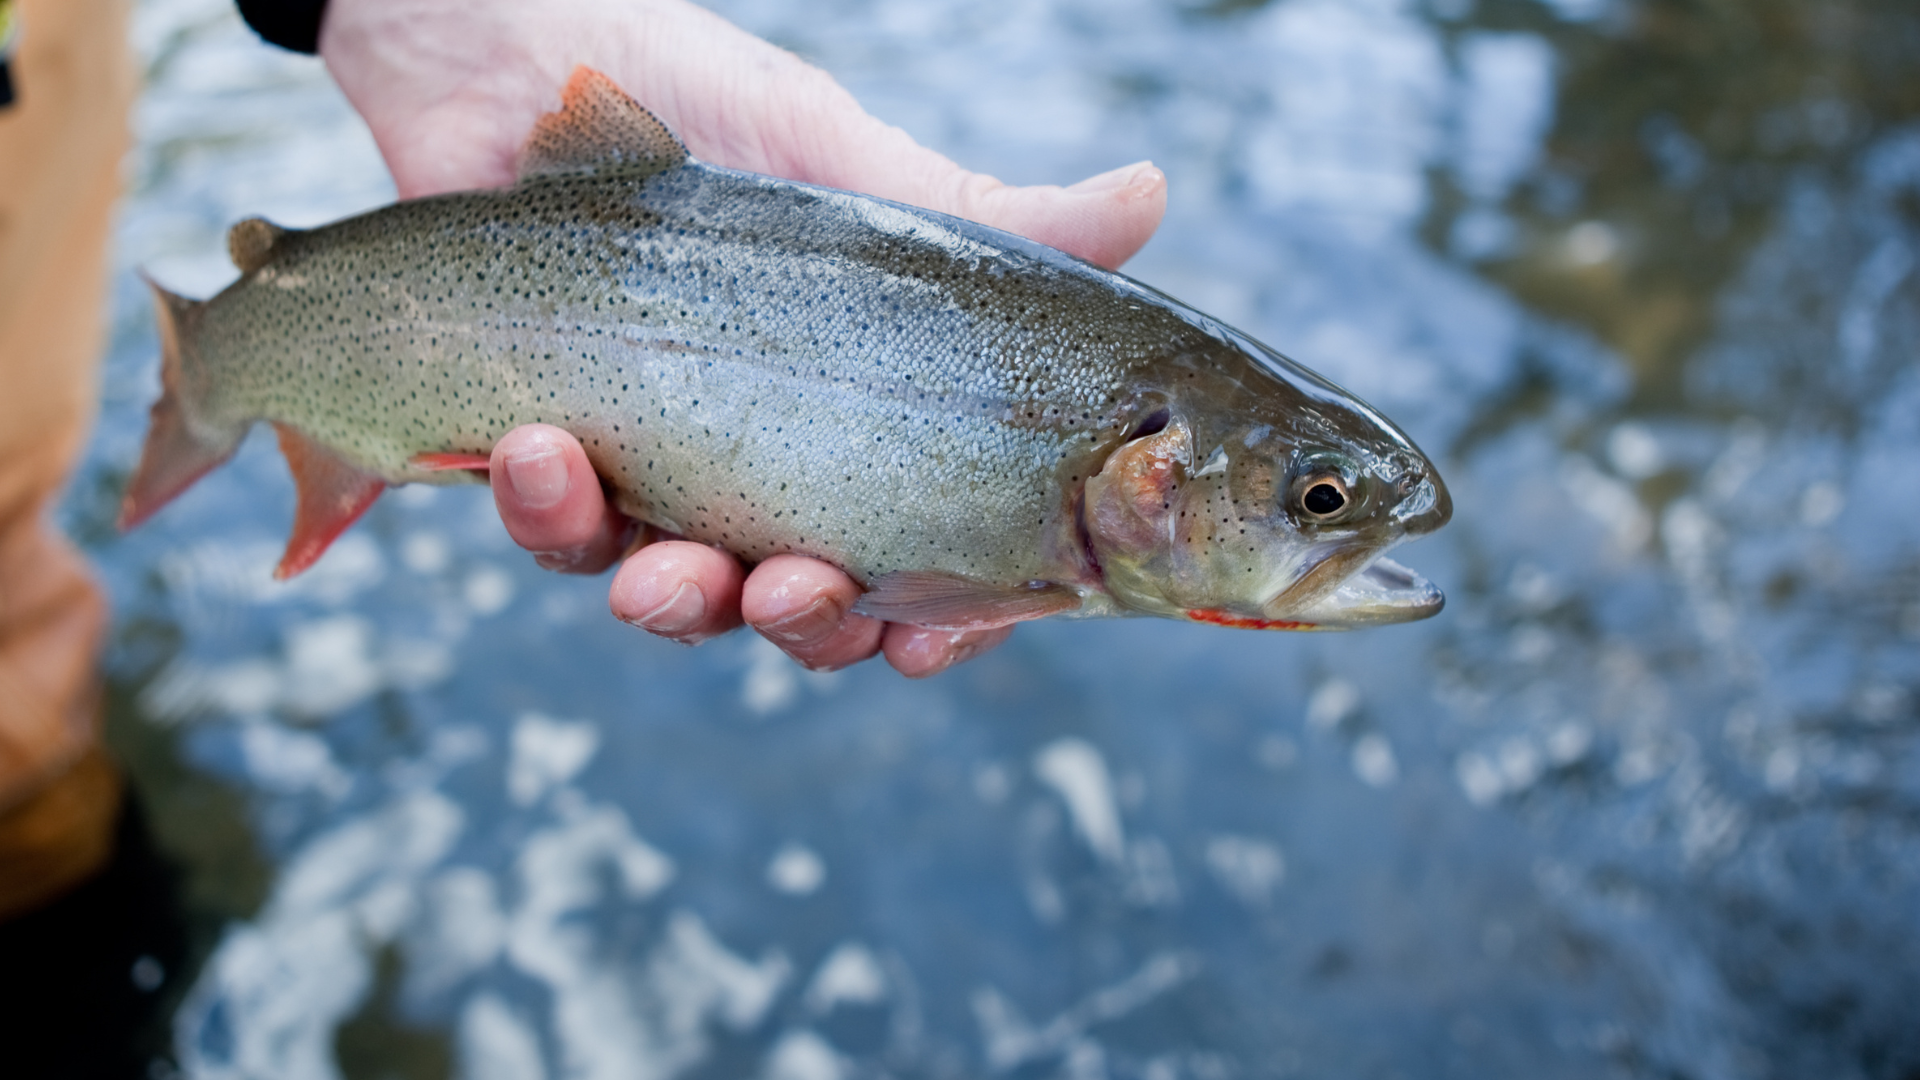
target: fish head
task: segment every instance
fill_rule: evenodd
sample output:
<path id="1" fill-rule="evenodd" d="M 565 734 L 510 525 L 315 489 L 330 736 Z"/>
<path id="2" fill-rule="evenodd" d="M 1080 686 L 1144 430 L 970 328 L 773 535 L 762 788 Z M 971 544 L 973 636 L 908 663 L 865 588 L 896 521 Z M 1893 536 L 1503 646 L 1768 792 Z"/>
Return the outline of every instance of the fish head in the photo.
<path id="1" fill-rule="evenodd" d="M 1086 539 L 1108 593 L 1130 609 L 1214 624 L 1271 629 L 1342 629 L 1417 620 L 1438 613 L 1445 599 L 1438 587 L 1382 555 L 1397 544 L 1440 528 L 1451 516 L 1451 498 L 1435 467 L 1404 433 L 1363 403 L 1309 372 L 1309 378 L 1215 395 L 1162 396 L 1145 401 L 1143 419 L 1086 485 L 1082 510 Z"/>

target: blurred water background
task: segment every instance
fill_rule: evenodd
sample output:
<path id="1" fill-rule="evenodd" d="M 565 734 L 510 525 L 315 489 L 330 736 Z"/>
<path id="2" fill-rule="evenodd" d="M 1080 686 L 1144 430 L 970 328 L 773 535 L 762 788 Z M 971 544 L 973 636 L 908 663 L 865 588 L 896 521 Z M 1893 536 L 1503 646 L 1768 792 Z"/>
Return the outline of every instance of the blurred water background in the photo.
<path id="1" fill-rule="evenodd" d="M 1920 1072 L 1920 9 L 1897 0 L 723 0 L 717 11 L 832 70 L 870 109 L 966 164 L 1017 183 L 1063 182 L 1149 156 L 1170 176 L 1167 223 L 1128 271 L 1311 364 L 1393 415 L 1441 464 L 1458 505 L 1454 525 L 1400 555 L 1449 591 L 1439 619 L 1353 635 L 1284 636 L 1142 621 L 1024 625 L 1004 649 L 925 684 L 879 666 L 809 675 L 744 634 L 686 651 L 613 622 L 603 581 L 545 575 L 504 537 L 484 488 L 392 492 L 303 579 L 269 581 L 293 505 L 284 465 L 263 436 L 143 530 L 122 538 L 109 525 L 157 387 L 156 345 L 137 266 L 194 295 L 229 280 L 223 229 L 243 215 L 314 225 L 392 197 L 373 143 L 315 62 L 259 46 L 221 0 L 145 0 L 136 23 L 149 78 L 125 211 L 103 419 L 64 518 L 100 564 L 116 603 L 110 729 L 177 878 L 193 946 L 183 963 L 134 975 L 167 996 L 171 1046 L 153 1072 L 211 1078 L 865 1078 L 1608 1077 L 1914 1079 Z"/>

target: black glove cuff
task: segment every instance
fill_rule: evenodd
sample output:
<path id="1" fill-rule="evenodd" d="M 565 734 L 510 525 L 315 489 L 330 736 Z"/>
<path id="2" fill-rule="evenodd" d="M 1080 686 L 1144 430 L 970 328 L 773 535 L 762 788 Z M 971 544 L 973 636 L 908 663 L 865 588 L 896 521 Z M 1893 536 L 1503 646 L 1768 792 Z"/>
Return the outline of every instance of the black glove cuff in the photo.
<path id="1" fill-rule="evenodd" d="M 270 43 L 295 52 L 314 54 L 318 52 L 318 40 L 327 0 L 237 0 L 237 5 L 243 18 L 260 37 Z"/>

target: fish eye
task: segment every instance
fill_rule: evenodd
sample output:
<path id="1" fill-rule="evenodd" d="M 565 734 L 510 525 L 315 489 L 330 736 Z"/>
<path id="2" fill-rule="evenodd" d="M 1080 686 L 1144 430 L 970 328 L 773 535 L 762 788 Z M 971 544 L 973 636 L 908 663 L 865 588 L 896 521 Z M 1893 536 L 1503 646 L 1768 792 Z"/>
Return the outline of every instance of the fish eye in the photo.
<path id="1" fill-rule="evenodd" d="M 1330 523 L 1341 519 L 1355 503 L 1351 490 L 1341 474 L 1329 471 L 1315 471 L 1300 478 L 1293 486 L 1293 501 L 1301 516 L 1315 523 Z"/>

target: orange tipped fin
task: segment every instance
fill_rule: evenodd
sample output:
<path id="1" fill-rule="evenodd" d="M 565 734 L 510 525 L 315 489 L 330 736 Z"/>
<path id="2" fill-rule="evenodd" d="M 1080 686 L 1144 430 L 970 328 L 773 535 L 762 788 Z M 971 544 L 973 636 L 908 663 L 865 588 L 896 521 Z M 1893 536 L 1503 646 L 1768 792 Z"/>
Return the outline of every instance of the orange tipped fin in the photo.
<path id="1" fill-rule="evenodd" d="M 689 160 L 685 147 L 662 122 L 600 72 L 583 66 L 576 67 L 563 91 L 563 109 L 542 116 L 518 153 L 517 178 L 591 173 L 614 168 L 647 177 L 674 169 Z"/>
<path id="2" fill-rule="evenodd" d="M 1034 583 L 1009 587 L 938 571 L 899 571 L 877 576 L 855 605 L 854 612 L 889 621 L 945 630 L 984 630 L 1067 612 L 1080 606 L 1081 600 L 1073 590 L 1055 583 Z"/>
<path id="3" fill-rule="evenodd" d="M 292 535 L 274 577 L 281 581 L 303 572 L 319 559 L 331 543 L 370 507 L 387 485 L 382 479 L 353 466 L 328 449 L 288 425 L 274 423 L 280 445 L 295 480 L 297 492 L 297 506 Z"/>
<path id="4" fill-rule="evenodd" d="M 453 452 L 437 453 L 417 453 L 408 462 L 415 467 L 431 472 L 465 470 L 485 474 L 490 473 L 490 455 Z"/>
<path id="5" fill-rule="evenodd" d="M 162 355 L 162 395 L 151 408 L 149 427 L 140 463 L 124 494 L 117 525 L 128 530 L 142 523 L 193 483 L 232 455 L 245 433 L 246 425 L 230 428 L 204 423 L 197 415 L 200 403 L 191 397 L 199 381 L 186 378 L 182 367 L 198 361 L 190 349 L 204 303 L 175 295 L 147 279 L 154 296 Z"/>

